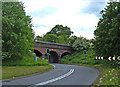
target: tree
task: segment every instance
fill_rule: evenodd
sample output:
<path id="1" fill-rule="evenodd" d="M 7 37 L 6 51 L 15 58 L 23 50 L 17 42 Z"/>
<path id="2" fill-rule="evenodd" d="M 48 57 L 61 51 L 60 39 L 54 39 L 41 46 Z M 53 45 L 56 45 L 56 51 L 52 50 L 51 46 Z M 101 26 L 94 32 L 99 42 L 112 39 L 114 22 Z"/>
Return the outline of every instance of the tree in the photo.
<path id="1" fill-rule="evenodd" d="M 95 50 L 98 56 L 102 56 L 106 57 L 113 56 L 119 56 L 120 54 L 120 32 L 119 34 L 120 30 L 120 3 L 116 2 L 112 2 L 108 3 L 108 4 L 105 9 L 100 12 L 102 15 L 102 19 L 101 17 L 98 23 L 97 28 L 94 32 L 95 36 L 95 40 L 94 44 Z"/>
<path id="2" fill-rule="evenodd" d="M 54 34 L 58 36 L 63 35 L 64 35 L 69 38 L 72 33 L 73 33 L 70 29 L 70 28 L 66 26 L 64 28 L 63 25 L 55 25 L 57 26 L 53 27 L 51 31 L 46 34 Z"/>
<path id="3" fill-rule="evenodd" d="M 69 44 L 71 47 L 77 38 L 77 36 L 71 36 L 69 40 Z"/>
<path id="4" fill-rule="evenodd" d="M 86 38 L 79 36 L 81 37 L 77 37 L 77 38 L 73 44 L 72 47 L 75 48 L 73 49 L 77 51 L 86 50 L 89 48 L 90 44 Z"/>
<path id="5" fill-rule="evenodd" d="M 39 41 L 43 41 L 43 37 L 41 36 L 37 36 L 36 35 L 35 40 Z"/>
<path id="6" fill-rule="evenodd" d="M 73 33 L 70 29 L 70 28 L 66 26 L 64 28 L 63 25 L 57 25 L 51 29 L 52 30 L 48 32 L 42 37 L 38 36 L 34 39 L 36 40 L 50 42 L 58 43 L 65 44 L 69 44 L 69 38 L 72 33 Z"/>
<path id="7" fill-rule="evenodd" d="M 69 44 L 68 41 L 69 43 L 69 38 L 64 35 L 60 35 L 59 37 L 58 35 L 58 43 L 65 44 Z"/>
<path id="8" fill-rule="evenodd" d="M 51 42 L 56 43 L 58 41 L 58 37 L 54 34 L 46 34 L 45 36 L 44 34 L 43 40 L 47 42 Z"/>
<path id="9" fill-rule="evenodd" d="M 2 37 L 3 41 L 2 48 L 3 60 L 7 60 L 8 59 L 12 60 L 21 59 L 26 56 L 29 55 L 29 50 L 32 49 L 33 49 L 34 41 L 33 42 L 34 36 L 32 29 L 31 18 L 30 16 L 26 16 L 26 14 L 24 10 L 23 3 L 21 2 L 3 2 L 2 5 Z"/>

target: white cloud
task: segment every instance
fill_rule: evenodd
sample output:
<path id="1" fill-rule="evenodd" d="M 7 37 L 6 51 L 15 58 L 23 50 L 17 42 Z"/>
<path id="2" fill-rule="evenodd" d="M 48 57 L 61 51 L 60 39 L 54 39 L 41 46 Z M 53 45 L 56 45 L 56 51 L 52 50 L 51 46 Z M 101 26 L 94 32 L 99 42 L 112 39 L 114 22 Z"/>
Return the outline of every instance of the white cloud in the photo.
<path id="1" fill-rule="evenodd" d="M 62 24 L 63 26 L 67 26 L 71 28 L 71 29 L 74 33 L 76 36 L 80 36 L 81 35 L 89 39 L 93 38 L 94 37 L 93 32 L 95 28 L 95 26 L 96 26 L 99 19 L 95 14 L 86 14 L 80 13 L 80 10 L 90 2 L 87 2 L 91 0 L 84 1 L 86 0 L 25 0 L 23 2 L 25 1 L 25 9 L 27 13 L 34 13 L 35 11 L 39 11 L 43 9 L 44 8 L 49 7 L 53 7 L 57 8 L 57 10 L 54 14 L 50 15 L 49 14 L 44 17 L 33 17 L 33 24 L 36 25 L 36 24 L 39 25 L 44 25 L 48 27 L 41 26 L 37 27 L 33 27 L 34 32 L 35 30 L 35 36 L 40 35 L 40 36 L 51 30 L 54 26 L 58 24 Z"/>
<path id="2" fill-rule="evenodd" d="M 85 37 L 85 35 L 86 35 L 89 33 L 87 32 L 92 33 L 88 31 L 92 30 L 90 29 L 94 30 L 95 25 L 96 26 L 99 19 L 93 14 L 78 15 L 74 14 L 69 15 L 69 13 L 67 13 L 63 15 L 62 13 L 60 14 L 59 15 L 58 13 L 54 15 L 49 17 L 50 16 L 43 18 L 45 19 L 39 18 L 33 18 L 33 22 L 34 24 L 38 24 L 47 25 L 48 27 L 47 32 L 51 30 L 56 24 L 62 24 L 62 25 L 70 27 L 73 32 L 76 32 L 74 33 L 78 36 L 79 35 L 80 37 L 80 34 L 83 35 L 82 33 L 78 34 L 78 32 L 83 32 Z M 36 31 L 43 32 L 43 28 L 42 30 L 43 27 L 38 27 L 40 28 L 35 30 L 38 30 Z M 92 35 L 90 38 L 94 36 L 91 34 L 88 35 Z M 39 33 L 40 36 L 42 33 Z M 87 30 L 82 30 L 85 29 Z M 84 33 L 86 32 L 86 34 Z M 88 36 L 87 38 L 89 38 Z"/>
<path id="3" fill-rule="evenodd" d="M 26 7 L 26 11 L 29 12 L 33 12 L 37 10 L 44 9 L 42 8 L 51 6 L 59 8 L 63 10 L 64 11 L 66 9 L 76 10 L 73 8 L 78 8 L 82 7 L 85 3 L 85 1 L 83 0 L 21 0 L 26 3 L 23 5 Z"/>
<path id="4" fill-rule="evenodd" d="M 33 26 L 34 33 L 35 31 L 35 36 L 43 36 L 41 35 L 46 34 L 46 32 L 50 31 L 49 30 L 49 28 L 45 27 L 36 27 L 38 28 L 34 27 Z"/>
<path id="5" fill-rule="evenodd" d="M 87 32 L 83 31 L 78 31 L 80 32 L 74 32 L 76 33 L 72 35 L 74 35 L 79 36 L 77 37 L 82 36 L 86 38 L 91 39 L 95 36 L 94 35 L 91 31 L 85 31 Z"/>

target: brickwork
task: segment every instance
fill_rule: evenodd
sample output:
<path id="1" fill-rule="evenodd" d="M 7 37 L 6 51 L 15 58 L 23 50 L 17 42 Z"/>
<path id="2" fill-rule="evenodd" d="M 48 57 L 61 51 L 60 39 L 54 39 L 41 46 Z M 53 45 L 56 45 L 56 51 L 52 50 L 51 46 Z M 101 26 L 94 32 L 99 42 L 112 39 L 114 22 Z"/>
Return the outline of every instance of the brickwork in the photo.
<path id="1" fill-rule="evenodd" d="M 68 45 L 60 44 L 56 43 L 44 42 L 40 41 L 36 41 L 34 47 L 35 50 L 37 50 L 42 53 L 43 56 L 43 58 L 46 53 L 46 49 L 49 48 L 51 52 L 52 51 L 55 51 L 59 56 L 60 59 L 61 57 L 61 55 L 66 52 L 71 53 L 72 51 L 70 46 Z"/>

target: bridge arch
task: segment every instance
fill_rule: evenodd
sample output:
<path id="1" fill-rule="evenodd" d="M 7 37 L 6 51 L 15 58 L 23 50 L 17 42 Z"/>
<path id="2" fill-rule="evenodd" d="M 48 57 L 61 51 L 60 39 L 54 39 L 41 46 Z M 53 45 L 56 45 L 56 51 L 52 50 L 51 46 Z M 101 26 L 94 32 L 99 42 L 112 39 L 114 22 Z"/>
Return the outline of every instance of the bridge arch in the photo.
<path id="1" fill-rule="evenodd" d="M 67 55 L 68 55 L 72 54 L 68 52 L 64 52 L 61 56 L 61 58 L 62 58 Z"/>
<path id="2" fill-rule="evenodd" d="M 62 57 L 71 53 L 72 53 L 72 51 L 71 46 L 63 44 L 55 43 L 47 42 L 39 41 L 35 41 L 35 43 L 34 47 L 35 51 L 34 51 L 40 58 L 42 56 L 43 59 L 47 58 L 46 57 L 46 53 L 48 52 L 46 52 L 49 47 L 50 51 L 51 56 L 49 57 L 52 57 L 48 59 L 51 59 L 48 61 L 55 63 L 59 62 L 59 61 Z"/>
<path id="3" fill-rule="evenodd" d="M 49 62 L 52 63 L 58 63 L 59 59 L 59 56 L 57 52 L 55 51 L 50 51 L 50 55 Z"/>
<path id="4" fill-rule="evenodd" d="M 34 53 L 37 55 L 35 56 L 42 57 L 42 53 L 36 48 L 34 48 Z"/>

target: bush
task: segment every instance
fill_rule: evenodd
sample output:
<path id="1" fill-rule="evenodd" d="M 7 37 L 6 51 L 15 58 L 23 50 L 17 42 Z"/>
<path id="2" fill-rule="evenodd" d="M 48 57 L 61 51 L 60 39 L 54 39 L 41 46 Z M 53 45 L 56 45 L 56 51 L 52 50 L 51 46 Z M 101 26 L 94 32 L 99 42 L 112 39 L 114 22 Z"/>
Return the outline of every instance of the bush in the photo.
<path id="1" fill-rule="evenodd" d="M 61 62 L 68 63 L 82 64 L 90 64 L 91 65 L 100 64 L 100 61 L 99 60 L 95 60 L 95 55 L 93 49 L 89 49 L 87 52 L 86 58 L 81 50 L 80 52 L 75 52 L 71 54 L 73 55 L 68 55 L 63 57 L 61 60 Z"/>
<path id="2" fill-rule="evenodd" d="M 35 66 L 48 65 L 48 61 L 46 60 L 42 60 L 41 58 L 37 58 L 37 61 L 34 61 L 34 56 L 30 56 L 32 57 L 26 57 L 20 60 L 14 60 L 16 61 L 11 60 L 5 61 L 1 64 L 4 66 Z"/>
<path id="3" fill-rule="evenodd" d="M 90 43 L 86 38 L 82 37 L 77 37 L 77 38 L 73 44 L 72 46 L 74 50 L 79 51 L 83 51 L 81 50 L 88 49 L 90 47 Z"/>

